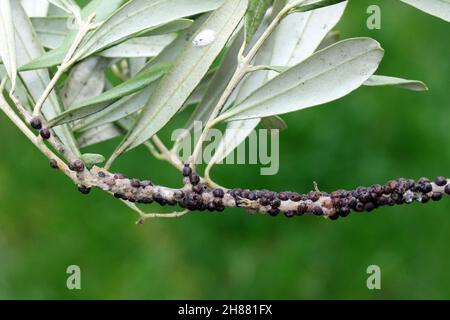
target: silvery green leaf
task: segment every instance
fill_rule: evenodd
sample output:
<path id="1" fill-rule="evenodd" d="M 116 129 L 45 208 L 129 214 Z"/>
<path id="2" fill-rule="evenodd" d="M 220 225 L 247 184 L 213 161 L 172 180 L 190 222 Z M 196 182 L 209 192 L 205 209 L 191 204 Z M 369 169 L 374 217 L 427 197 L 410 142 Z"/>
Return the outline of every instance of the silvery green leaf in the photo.
<path id="1" fill-rule="evenodd" d="M 183 19 L 178 19 L 157 27 L 156 28 L 152 28 L 149 30 L 145 30 L 141 32 L 136 36 L 140 37 L 152 36 L 159 35 L 163 35 L 173 33 L 177 33 L 184 30 L 188 29 L 192 24 L 194 22 L 192 19 L 182 18 Z"/>
<path id="2" fill-rule="evenodd" d="M 369 38 L 354 38 L 340 42 L 314 54 L 302 62 L 276 77 L 254 92 L 240 104 L 226 112 L 217 118 L 217 122 L 225 120 L 229 121 L 264 117 L 292 112 L 326 103 L 345 96 L 359 87 L 375 72 L 383 56 L 383 51 L 378 42 Z"/>
<path id="3" fill-rule="evenodd" d="M 77 16 L 80 14 L 80 8 L 75 1 L 71 0 L 47 0 L 51 3 L 61 9 L 67 13 Z"/>
<path id="4" fill-rule="evenodd" d="M 130 96 L 127 96 L 109 105 L 100 111 L 92 114 L 90 116 L 79 119 L 74 127 L 75 132 L 97 126 L 113 122 L 133 114 L 142 109 L 157 85 L 155 81 L 143 90 Z"/>
<path id="5" fill-rule="evenodd" d="M 450 0 L 400 0 L 423 11 L 427 13 L 440 18 L 450 23 Z"/>
<path id="6" fill-rule="evenodd" d="M 248 44 L 252 39 L 263 19 L 267 11 L 273 4 L 274 0 L 249 0 L 247 12 L 245 18 L 245 33 L 246 43 Z"/>
<path id="7" fill-rule="evenodd" d="M 69 30 L 62 44 L 57 48 L 49 51 L 34 59 L 20 68 L 20 71 L 34 70 L 39 69 L 46 68 L 57 65 L 61 63 L 74 40 L 78 32 L 77 27 Z M 92 13 L 96 13 L 95 21 L 98 23 L 102 22 L 114 12 L 125 0 L 91 0 L 81 11 L 81 19 L 86 20 Z M 93 30 L 89 33 L 92 34 Z"/>
<path id="8" fill-rule="evenodd" d="M 368 80 L 364 82 L 364 86 L 394 86 L 414 91 L 427 91 L 428 89 L 425 83 L 417 80 L 410 80 L 399 78 L 387 76 L 376 75 L 372 75 Z"/>
<path id="9" fill-rule="evenodd" d="M 317 48 L 317 50 L 320 50 L 325 48 L 340 41 L 341 36 L 339 31 L 330 31 L 325 37 Z"/>
<path id="10" fill-rule="evenodd" d="M 52 49 L 58 48 L 63 42 L 69 30 L 67 26 L 68 19 L 65 17 L 32 17 L 31 21 L 36 32 L 42 45 L 47 48 Z"/>
<path id="11" fill-rule="evenodd" d="M 114 121 L 128 115 L 133 112 L 142 108 L 155 87 L 155 85 L 149 85 L 151 86 L 142 91 L 129 96 L 124 96 L 119 100 L 108 106 L 103 110 L 88 117 L 79 120 L 73 129 L 79 131 Z M 168 46 L 156 57 L 147 62 L 136 75 L 136 77 L 142 74 L 144 74 L 160 65 L 166 65 L 173 62 L 180 54 L 185 45 L 191 41 L 191 37 L 202 25 L 209 15 L 205 14 L 196 19 L 195 23 L 188 29 L 184 31 Z M 158 79 L 156 83 L 160 83 Z"/>
<path id="12" fill-rule="evenodd" d="M 47 14 L 49 6 L 49 4 L 48 0 L 21 0 L 22 7 L 23 7 L 26 13 L 29 17 L 45 17 Z"/>
<path id="13" fill-rule="evenodd" d="M 78 138 L 78 143 L 81 149 L 90 146 L 109 140 L 122 135 L 122 131 L 113 124 L 109 124 L 97 127 L 82 132 Z"/>
<path id="14" fill-rule="evenodd" d="M 287 125 L 286 123 L 281 117 L 277 116 L 273 116 L 269 117 L 261 118 L 261 123 L 265 128 L 270 130 L 274 129 L 279 130 L 283 130 L 287 129 Z"/>
<path id="15" fill-rule="evenodd" d="M 130 39 L 118 45 L 111 48 L 105 50 L 100 53 L 101 56 L 111 58 L 125 58 L 148 57 L 153 57 L 157 55 L 171 42 L 175 39 L 175 35 L 162 35 L 158 36 L 140 37 Z"/>
<path id="16" fill-rule="evenodd" d="M 128 59 L 129 69 L 130 76 L 133 76 L 137 74 L 144 66 L 146 62 L 146 58 L 142 57 L 140 58 L 132 58 Z"/>
<path id="17" fill-rule="evenodd" d="M 296 12 L 305 12 L 322 8 L 334 5 L 342 2 L 347 0 L 306 0 L 308 1 L 301 2 L 295 9 Z"/>
<path id="18" fill-rule="evenodd" d="M 16 85 L 17 70 L 16 57 L 16 46 L 15 42 L 13 22 L 11 10 L 10 0 L 0 0 L 0 55 L 4 66 L 7 72 L 9 78 L 12 84 L 12 89 L 14 89 Z"/>
<path id="19" fill-rule="evenodd" d="M 49 125 L 51 126 L 55 126 L 74 121 L 88 116 L 106 108 L 108 104 L 120 98 L 141 90 L 150 84 L 162 77 L 168 68 L 168 65 L 159 65 L 138 74 L 134 77 L 103 93 L 81 102 L 73 106 L 69 109 L 50 120 Z"/>
<path id="20" fill-rule="evenodd" d="M 102 93 L 104 87 L 105 75 L 105 70 L 110 62 L 106 59 L 101 57 L 91 57 L 79 63 L 73 68 L 71 70 L 61 92 L 63 102 L 66 110 L 67 109 L 80 102 L 97 96 Z"/>
<path id="21" fill-rule="evenodd" d="M 122 42 L 145 30 L 163 25 L 177 19 L 213 10 L 217 8 L 224 0 L 131 0 L 124 5 L 118 10 L 97 29 L 93 33 L 84 43 L 80 45 L 79 53 L 81 53 L 81 57 L 85 57 Z"/>
<path id="22" fill-rule="evenodd" d="M 81 159 L 89 169 L 93 166 L 97 164 L 103 163 L 105 161 L 105 157 L 104 156 L 100 154 L 86 153 L 87 154 L 82 154 L 80 157 Z"/>
<path id="23" fill-rule="evenodd" d="M 15 35 L 17 48 L 17 60 L 18 66 L 25 64 L 43 53 L 43 49 L 33 29 L 30 21 L 23 10 L 19 2 L 12 1 L 12 10 L 14 18 Z M 50 78 L 47 69 L 27 72 L 20 72 L 20 76 L 30 95 L 34 101 L 38 100 L 50 81 Z M 43 106 L 43 113 L 46 119 L 51 118 L 61 113 L 62 109 L 56 95 L 53 90 L 46 100 Z M 74 154 L 78 155 L 79 153 L 75 140 L 70 130 L 66 125 L 59 128 L 55 128 L 54 132 L 58 136 L 65 146 L 69 148 Z"/>
<path id="24" fill-rule="evenodd" d="M 152 95 L 138 118 L 134 127 L 119 146 L 110 160 L 138 145 L 146 141 L 162 128 L 177 112 L 202 79 L 206 74 L 209 68 L 219 54 L 238 25 L 245 13 L 247 5 L 247 0 L 230 0 L 225 2 L 222 6 L 212 13 L 197 33 L 191 39 L 192 43 L 187 45 L 169 72 Z M 206 44 L 197 42 L 206 31 L 214 35 L 214 39 Z"/>
<path id="25" fill-rule="evenodd" d="M 337 23 L 343 14 L 347 4 L 346 1 L 335 5 L 303 13 L 294 13 L 285 18 L 281 23 L 272 36 L 273 46 L 273 52 L 271 60 L 267 64 L 273 66 L 292 66 L 302 61 L 311 55 L 317 48 L 326 36 Z M 277 73 L 271 72 L 267 77 L 273 78 Z"/>
<path id="26" fill-rule="evenodd" d="M 240 31 L 237 35 L 227 52 L 219 69 L 214 75 L 200 103 L 197 107 L 184 127 L 187 131 L 178 138 L 177 145 L 183 145 L 182 141 L 189 137 L 189 133 L 193 130 L 195 121 L 200 122 L 204 126 L 208 120 L 214 107 L 218 102 L 222 94 L 232 77 L 237 66 L 237 56 L 244 40 L 244 32 Z"/>

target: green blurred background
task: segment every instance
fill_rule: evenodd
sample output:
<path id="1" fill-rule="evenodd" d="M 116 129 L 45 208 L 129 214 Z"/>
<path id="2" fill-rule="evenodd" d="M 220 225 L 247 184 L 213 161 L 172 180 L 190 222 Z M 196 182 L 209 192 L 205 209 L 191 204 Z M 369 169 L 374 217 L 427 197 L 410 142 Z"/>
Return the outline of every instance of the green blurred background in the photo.
<path id="1" fill-rule="evenodd" d="M 239 210 L 229 210 L 222 214 L 193 213 L 181 219 L 148 221 L 144 225 L 135 226 L 136 215 L 118 201 L 97 190 L 87 197 L 79 194 L 69 180 L 59 173 L 49 169 L 48 162 L 2 114 L 0 126 L 2 153 L 0 160 L 0 298 L 13 299 L 34 298 L 179 299 L 261 299 L 450 298 L 450 262 L 448 246 L 450 242 L 450 199 L 446 198 L 440 202 L 379 209 L 369 214 L 355 214 L 335 222 L 313 217 L 289 219 L 249 215 Z M 308 192 L 315 180 L 324 191 L 385 182 L 392 178 L 450 175 L 450 98 L 450 24 L 396 1 L 377 1 L 382 10 L 382 30 L 369 31 L 366 27 L 366 8 L 375 1 L 351 1 L 338 28 L 343 37 L 370 36 L 381 42 L 386 54 L 378 73 L 425 81 L 430 92 L 418 93 L 395 88 L 363 88 L 336 102 L 285 116 L 289 129 L 281 134 L 280 172 L 275 176 L 260 176 L 257 165 L 220 166 L 214 170 L 213 176 L 222 185 Z M 148 177 L 160 184 L 180 186 L 179 174 L 168 165 L 152 159 L 144 149 L 137 149 L 117 162 L 115 168 L 131 176 Z M 82 290 L 69 291 L 66 287 L 66 268 L 74 263 L 82 269 Z M 369 291 L 366 287 L 366 268 L 373 264 L 380 265 L 382 274 L 382 290 Z M 94 148 L 101 153 L 110 154 L 118 140 Z M 175 120 L 174 126 L 182 125 L 186 114 Z"/>

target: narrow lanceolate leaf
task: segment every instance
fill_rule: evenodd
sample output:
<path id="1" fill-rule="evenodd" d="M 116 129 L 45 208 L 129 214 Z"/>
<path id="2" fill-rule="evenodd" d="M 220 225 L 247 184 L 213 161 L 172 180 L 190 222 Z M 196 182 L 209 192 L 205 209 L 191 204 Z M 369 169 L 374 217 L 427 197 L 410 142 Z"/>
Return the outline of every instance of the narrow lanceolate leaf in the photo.
<path id="1" fill-rule="evenodd" d="M 67 13 L 75 15 L 79 15 L 80 9 L 76 2 L 72 0 L 47 0 L 51 3 L 61 9 Z"/>
<path id="2" fill-rule="evenodd" d="M 105 108 L 107 104 L 124 96 L 129 95 L 142 89 L 162 77 L 168 68 L 167 65 L 158 65 L 153 68 L 146 70 L 127 81 L 97 96 L 93 97 L 73 106 L 68 110 L 59 115 L 50 121 L 50 125 L 53 126 L 59 125 L 77 120 L 97 112 Z"/>
<path id="3" fill-rule="evenodd" d="M 31 21 L 36 32 L 42 45 L 47 48 L 52 49 L 58 48 L 63 42 L 66 36 L 69 31 L 68 26 L 68 17 L 32 17 Z"/>
<path id="4" fill-rule="evenodd" d="M 130 39 L 118 45 L 103 51 L 99 55 L 110 58 L 127 58 L 148 57 L 152 57 L 156 56 L 169 44 L 175 39 L 175 35 L 162 35 L 158 36 L 140 37 Z"/>
<path id="5" fill-rule="evenodd" d="M 34 70 L 39 69 L 46 68 L 57 65 L 61 63 L 74 40 L 78 32 L 77 27 L 69 30 L 62 44 L 57 48 L 49 51 L 34 59 L 25 65 L 21 66 L 20 71 Z M 92 13 L 96 12 L 95 23 L 101 23 L 115 11 L 126 0 L 93 0 L 86 5 L 81 11 L 81 19 L 86 20 Z"/>
<path id="6" fill-rule="evenodd" d="M 235 120 L 257 118 L 282 114 L 326 103 L 345 96 L 359 87 L 375 72 L 383 56 L 383 51 L 378 42 L 369 38 L 355 38 L 342 41 L 316 53 L 307 59 L 271 80 L 253 93 L 239 105 L 221 115 L 217 120 Z"/>
<path id="7" fill-rule="evenodd" d="M 12 84 L 12 89 L 14 89 L 16 84 L 17 67 L 16 64 L 16 49 L 14 33 L 14 29 L 12 19 L 10 0 L 0 0 L 0 53 L 1 59 L 4 65 L 7 72 L 9 78 Z"/>
<path id="8" fill-rule="evenodd" d="M 277 116 L 273 116 L 269 117 L 263 118 L 261 119 L 261 123 L 266 129 L 273 130 L 271 129 L 279 130 L 283 130 L 287 129 L 287 125 L 286 123 L 281 117 Z"/>
<path id="9" fill-rule="evenodd" d="M 49 6 L 49 4 L 48 0 L 21 0 L 22 7 L 23 7 L 28 17 L 45 17 L 47 14 Z"/>
<path id="10" fill-rule="evenodd" d="M 300 12 L 305 12 L 322 8 L 330 6 L 346 1 L 347 0 L 308 0 L 310 1 L 305 1 L 296 7 L 295 6 L 295 11 Z"/>
<path id="11" fill-rule="evenodd" d="M 429 14 L 433 15 L 442 19 L 450 23 L 450 0 L 400 0 L 419 9 Z"/>
<path id="12" fill-rule="evenodd" d="M 292 66 L 304 60 L 312 54 L 331 30 L 335 26 L 342 16 L 348 2 L 343 2 L 339 4 L 303 13 L 293 13 L 284 19 L 273 35 L 273 53 L 271 59 L 268 64 L 272 66 Z M 277 73 L 271 72 L 267 77 L 273 78 Z"/>
<path id="13" fill-rule="evenodd" d="M 63 88 L 61 92 L 65 109 L 69 108 L 75 104 L 88 99 L 98 96 L 103 90 L 104 86 L 105 74 L 104 75 L 105 70 L 108 65 L 108 60 L 100 57 L 93 57 L 83 61 L 78 64 L 71 70 Z"/>
<path id="14" fill-rule="evenodd" d="M 263 19 L 267 11 L 272 5 L 274 1 L 272 0 L 249 0 L 247 12 L 245 18 L 245 30 L 246 42 L 247 44 L 252 40 L 253 36 L 257 30 Z"/>
<path id="15" fill-rule="evenodd" d="M 103 50 L 114 45 L 124 41 L 143 31 L 168 23 L 177 19 L 213 10 L 217 8 L 224 0 L 132 0 L 127 3 L 118 10 L 97 29 L 93 33 L 91 37 L 83 44 L 80 47 L 79 53 L 84 57 Z"/>
<path id="16" fill-rule="evenodd" d="M 30 21 L 23 9 L 17 1 L 12 1 L 12 10 L 14 18 L 14 23 L 17 51 L 17 60 L 18 66 L 25 64 L 43 53 L 43 49 L 33 29 Z M 50 78 L 47 69 L 27 72 L 20 72 L 20 76 L 30 95 L 34 101 L 38 100 L 50 81 Z M 43 106 L 43 113 L 47 120 L 61 113 L 62 108 L 55 93 L 51 91 Z M 71 150 L 75 154 L 79 154 L 75 139 L 67 126 L 63 126 L 54 130 L 56 134 L 61 140 L 65 146 Z"/>
<path id="17" fill-rule="evenodd" d="M 104 109 L 89 116 L 78 120 L 73 128 L 75 132 L 86 129 L 113 122 L 133 114 L 142 109 L 157 85 L 157 82 L 155 81 L 143 90 L 139 92 L 121 99 L 109 105 Z"/>
<path id="18" fill-rule="evenodd" d="M 109 124 L 93 128 L 85 131 L 81 133 L 78 139 L 78 143 L 81 149 L 90 146 L 109 140 L 122 135 L 122 130 L 118 128 L 113 124 Z"/>
<path id="19" fill-rule="evenodd" d="M 181 107 L 207 72 L 209 68 L 221 51 L 245 14 L 247 4 L 247 0 L 228 0 L 220 8 L 215 11 L 211 15 L 196 34 L 191 37 L 192 43 L 187 45 L 167 75 L 163 80 L 156 91 L 152 95 L 137 120 L 135 125 L 123 141 L 114 154 L 112 159 L 117 156 L 138 145 L 144 142 L 151 137 L 165 125 Z M 198 45 L 205 31 L 214 36 L 209 43 Z"/>
<path id="20" fill-rule="evenodd" d="M 364 84 L 366 86 L 394 86 L 414 91 L 427 91 L 428 89 L 425 83 L 417 80 L 410 80 L 399 78 L 387 76 L 376 75 L 372 75 Z"/>
<path id="21" fill-rule="evenodd" d="M 193 130 L 195 122 L 201 123 L 202 127 L 205 126 L 215 106 L 218 102 L 229 81 L 232 77 L 237 66 L 237 58 L 236 58 L 244 40 L 244 32 L 240 31 L 233 41 L 233 43 L 228 50 L 224 59 L 218 71 L 214 75 L 209 85 L 205 94 L 200 103 L 192 114 L 185 126 L 186 131 L 177 140 L 177 145 L 183 145 L 183 140 L 189 138 L 189 133 Z"/>
<path id="22" fill-rule="evenodd" d="M 104 109 L 89 116 L 78 120 L 74 128 L 75 131 L 80 131 L 95 127 L 123 118 L 136 111 L 141 109 L 145 104 L 151 94 L 159 82 L 160 79 L 149 85 L 146 89 L 134 94 L 125 96 L 109 105 Z M 204 14 L 196 19 L 190 28 L 180 33 L 178 37 L 157 56 L 145 64 L 136 75 L 137 77 L 148 72 L 158 66 L 171 64 L 179 56 L 186 44 L 190 43 L 192 35 L 200 28 L 207 18 L 208 14 Z"/>

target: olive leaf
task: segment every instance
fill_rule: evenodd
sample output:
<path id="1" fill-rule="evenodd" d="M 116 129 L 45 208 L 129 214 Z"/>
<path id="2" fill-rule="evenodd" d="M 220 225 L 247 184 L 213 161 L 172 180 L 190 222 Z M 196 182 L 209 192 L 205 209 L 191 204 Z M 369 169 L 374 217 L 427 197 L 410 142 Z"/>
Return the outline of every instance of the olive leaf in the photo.
<path id="1" fill-rule="evenodd" d="M 109 90 L 99 95 L 93 97 L 71 107 L 71 108 L 55 117 L 49 121 L 50 126 L 55 126 L 74 121 L 80 119 L 97 112 L 107 107 L 108 103 L 141 90 L 153 82 L 156 81 L 162 77 L 168 68 L 168 65 L 156 65 L 156 66 L 136 75 L 136 76 Z"/>
<path id="2" fill-rule="evenodd" d="M 120 99 L 107 106 L 99 112 L 93 113 L 91 116 L 80 119 L 74 127 L 75 132 L 98 126 L 123 118 L 140 109 L 144 106 L 148 98 L 155 88 L 156 83 L 159 83 L 160 80 L 158 80 L 142 91 L 131 95 L 125 95 Z M 156 57 L 147 62 L 135 76 L 136 77 L 145 73 L 159 65 L 167 65 L 175 60 L 187 43 L 190 43 L 190 38 L 202 25 L 209 15 L 205 14 L 196 19 L 189 29 L 185 30 L 179 34 L 179 36 Z"/>
<path id="3" fill-rule="evenodd" d="M 273 130 L 273 129 L 278 130 L 284 130 L 288 127 L 286 123 L 281 117 L 277 116 L 273 116 L 269 117 L 261 118 L 261 123 L 266 129 Z"/>
<path id="4" fill-rule="evenodd" d="M 287 113 L 326 103 L 345 96 L 363 84 L 376 70 L 383 56 L 383 51 L 377 41 L 369 38 L 355 38 L 342 41 L 318 52 L 307 59 L 271 80 L 254 92 L 241 103 L 232 109 L 227 111 L 216 119 L 216 122 L 257 118 Z"/>
<path id="5" fill-rule="evenodd" d="M 130 39 L 118 45 L 105 50 L 99 53 L 101 56 L 111 58 L 125 58 L 148 57 L 152 57 L 156 56 L 169 44 L 175 39 L 175 35 L 160 35 L 158 36 L 139 37 Z"/>
<path id="6" fill-rule="evenodd" d="M 80 148 L 84 148 L 90 146 L 109 140 L 122 135 L 122 130 L 118 128 L 113 124 L 108 124 L 92 128 L 81 133 L 77 140 Z"/>
<path id="7" fill-rule="evenodd" d="M 401 0 L 401 1 L 415 7 L 420 10 L 432 15 L 440 18 L 450 23 L 450 0 Z"/>
<path id="8" fill-rule="evenodd" d="M 417 80 L 410 80 L 394 77 L 377 75 L 373 75 L 363 83 L 366 86 L 394 86 L 414 91 L 427 91 L 428 88 L 425 83 Z"/>
<path id="9" fill-rule="evenodd" d="M 2 61 L 12 85 L 12 90 L 14 90 L 16 83 L 17 72 L 16 55 L 16 47 L 14 33 L 14 29 L 12 19 L 10 0 L 2 0 L 0 3 L 0 35 L 1 33 L 0 42 L 0 54 Z"/>
<path id="10" fill-rule="evenodd" d="M 245 32 L 246 44 L 249 44 L 262 21 L 267 11 L 273 4 L 274 0 L 249 0 L 247 12 L 245 18 Z"/>
<path id="11" fill-rule="evenodd" d="M 47 0 L 51 3 L 61 9 L 67 13 L 72 14 L 76 16 L 80 14 L 80 8 L 76 3 L 75 1 L 71 0 Z"/>
<path id="12" fill-rule="evenodd" d="M 302 12 L 293 13 L 284 19 L 273 35 L 273 53 L 270 60 L 267 64 L 271 66 L 292 66 L 302 61 L 311 55 L 317 48 L 341 18 L 347 5 L 347 0 L 338 4 L 315 10 L 302 13 Z M 271 79 L 278 74 L 274 72 L 268 72 L 268 79 Z"/>
<path id="13" fill-rule="evenodd" d="M 300 3 L 298 6 L 294 7 L 293 11 L 298 12 L 305 12 L 331 6 L 347 0 L 308 0 L 310 1 L 305 1 Z"/>
<path id="14" fill-rule="evenodd" d="M 68 17 L 31 17 L 30 19 L 42 45 L 47 48 L 52 49 L 58 48 L 63 42 L 69 31 L 68 26 Z"/>
<path id="15" fill-rule="evenodd" d="M 139 145 L 147 140 L 163 127 L 178 111 L 195 88 L 206 74 L 209 68 L 221 51 L 245 14 L 247 4 L 247 0 L 229 0 L 211 14 L 202 26 L 197 34 L 192 37 L 193 44 L 187 44 L 169 72 L 161 82 L 159 86 L 152 95 L 138 118 L 134 126 L 116 150 L 109 162 L 121 154 Z M 206 31 L 214 34 L 214 40 L 207 45 L 196 46 L 194 40 L 198 39 L 198 35 Z"/>
<path id="16" fill-rule="evenodd" d="M 107 59 L 100 57 L 92 57 L 81 62 L 74 67 L 70 72 L 62 90 L 61 91 L 62 100 L 66 109 L 78 102 L 86 100 L 90 98 L 98 96 L 103 90 L 104 86 L 105 76 L 104 72 L 109 62 Z"/>
<path id="17" fill-rule="evenodd" d="M 78 55 L 83 58 L 124 41 L 146 30 L 160 26 L 180 18 L 186 17 L 216 9 L 224 0 L 160 0 L 156 1 L 140 0 L 131 0 L 124 5 L 118 10 L 99 27 L 92 34 L 85 42 L 81 44 Z"/>
<path id="18" fill-rule="evenodd" d="M 15 32 L 17 51 L 17 62 L 18 66 L 25 64 L 43 53 L 43 49 L 33 29 L 30 21 L 19 2 L 13 1 L 11 4 L 14 20 L 13 20 Z M 20 72 L 20 76 L 30 95 L 34 101 L 38 100 L 50 81 L 50 78 L 47 70 L 36 70 L 28 72 Z M 53 117 L 61 113 L 62 109 L 54 90 L 49 95 L 44 104 L 42 109 L 44 116 L 48 119 Z M 55 128 L 54 133 L 58 136 L 65 146 L 69 148 L 74 154 L 79 155 L 79 151 L 75 139 L 67 126 L 62 126 L 59 128 Z"/>
<path id="19" fill-rule="evenodd" d="M 19 71 L 25 71 L 46 68 L 57 65 L 61 63 L 79 31 L 75 27 L 70 29 L 61 45 L 57 48 L 49 51 L 34 59 L 28 63 L 20 67 Z M 108 17 L 118 8 L 123 4 L 125 0 L 93 0 L 86 5 L 80 12 L 81 19 L 85 20 L 88 17 L 95 12 L 96 14 L 95 21 L 99 23 L 103 22 Z M 92 34 L 93 30 L 89 33 Z"/>
<path id="20" fill-rule="evenodd" d="M 214 75 L 209 85 L 205 94 L 200 103 L 196 108 L 187 122 L 184 127 L 187 130 L 177 138 L 177 145 L 183 145 L 183 141 L 190 137 L 189 133 L 193 130 L 195 122 L 201 123 L 202 127 L 205 126 L 215 106 L 218 102 L 229 81 L 232 77 L 238 63 L 236 57 L 242 45 L 244 38 L 244 32 L 240 31 L 236 37 L 228 50 L 218 71 Z"/>
<path id="21" fill-rule="evenodd" d="M 21 4 L 25 11 L 28 17 L 45 17 L 47 14 L 49 8 L 49 4 L 48 0 L 21 0 Z"/>

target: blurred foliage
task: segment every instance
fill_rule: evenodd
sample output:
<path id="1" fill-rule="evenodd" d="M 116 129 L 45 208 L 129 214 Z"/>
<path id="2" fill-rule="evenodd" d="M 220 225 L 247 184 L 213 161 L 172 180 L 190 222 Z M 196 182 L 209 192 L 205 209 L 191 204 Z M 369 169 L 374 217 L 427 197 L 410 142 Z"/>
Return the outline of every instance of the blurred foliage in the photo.
<path id="1" fill-rule="evenodd" d="M 118 201 L 97 190 L 87 197 L 79 194 L 69 180 L 59 173 L 51 170 L 46 160 L 2 114 L 0 120 L 2 155 L 0 159 L 0 298 L 36 298 L 193 299 L 283 298 L 287 299 L 408 298 L 448 298 L 450 294 L 450 260 L 447 255 L 450 238 L 450 200 L 446 198 L 440 202 L 379 209 L 370 214 L 358 214 L 333 222 L 314 217 L 288 219 L 249 215 L 239 210 L 230 210 L 220 214 L 193 213 L 181 219 L 149 221 L 141 226 L 135 226 L 136 215 Z M 366 9 L 373 1 L 351 1 L 339 27 L 342 37 L 369 36 L 379 40 L 386 51 L 379 73 L 424 81 L 430 87 L 430 92 L 416 93 L 394 88 L 363 88 L 336 102 L 285 116 L 289 129 L 281 134 L 280 172 L 275 176 L 260 176 L 258 165 L 220 166 L 213 171 L 214 178 L 223 185 L 308 192 L 316 180 L 323 191 L 384 182 L 392 178 L 449 175 L 450 151 L 450 101 L 449 97 L 450 73 L 449 24 L 396 1 L 379 1 L 382 11 L 382 29 L 370 31 L 366 27 Z M 148 177 L 158 183 L 177 186 L 181 183 L 179 174 L 168 165 L 152 159 L 144 148 L 139 148 L 118 161 L 115 167 L 131 176 Z M 382 272 L 382 291 L 369 291 L 366 287 L 366 268 L 372 264 L 380 265 Z M 72 264 L 80 265 L 82 272 L 82 290 L 69 291 L 66 287 L 66 267 Z M 109 155 L 119 140 L 115 140 L 94 150 Z M 173 127 L 182 125 L 188 115 L 184 114 L 174 120 Z M 170 129 L 162 137 L 169 142 Z"/>

